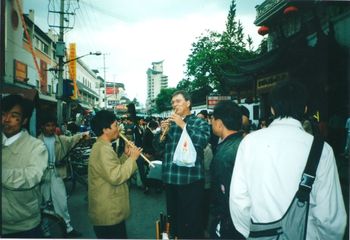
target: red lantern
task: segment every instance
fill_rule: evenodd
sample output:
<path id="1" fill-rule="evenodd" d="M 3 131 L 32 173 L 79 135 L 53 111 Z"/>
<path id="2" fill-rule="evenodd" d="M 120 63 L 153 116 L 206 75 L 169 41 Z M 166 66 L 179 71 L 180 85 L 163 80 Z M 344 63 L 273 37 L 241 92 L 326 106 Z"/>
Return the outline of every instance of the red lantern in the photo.
<path id="1" fill-rule="evenodd" d="M 262 35 L 263 36 L 267 34 L 268 32 L 269 34 L 269 27 L 265 26 L 261 26 L 258 30 L 258 34 Z"/>
<path id="2" fill-rule="evenodd" d="M 283 12 L 286 16 L 287 15 L 291 13 L 294 13 L 298 11 L 298 8 L 294 6 L 290 6 L 286 8 L 285 8 Z"/>

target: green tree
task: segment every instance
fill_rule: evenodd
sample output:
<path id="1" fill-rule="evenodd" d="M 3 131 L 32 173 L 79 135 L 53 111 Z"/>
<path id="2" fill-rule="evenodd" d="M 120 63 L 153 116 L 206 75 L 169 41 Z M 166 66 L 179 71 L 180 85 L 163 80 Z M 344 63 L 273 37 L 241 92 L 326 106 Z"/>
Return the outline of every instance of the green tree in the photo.
<path id="1" fill-rule="evenodd" d="M 161 89 L 160 93 L 157 96 L 155 100 L 156 108 L 157 108 L 157 112 L 160 113 L 164 111 L 170 110 L 172 108 L 171 103 L 171 99 L 172 95 L 176 90 L 176 88 L 164 88 L 166 89 Z"/>
<path id="2" fill-rule="evenodd" d="M 188 80 L 188 79 L 184 79 L 182 80 L 177 84 L 176 89 L 179 90 L 185 90 L 190 92 L 192 89 L 191 81 Z"/>
<path id="3" fill-rule="evenodd" d="M 191 52 L 186 62 L 186 68 L 185 72 L 187 81 L 190 81 L 190 84 L 186 82 L 181 83 L 180 87 L 185 86 L 193 91 L 199 90 L 207 86 L 211 87 L 213 89 L 217 89 L 219 94 L 224 94 L 228 91 L 222 83 L 226 71 L 227 72 L 238 72 L 240 71 L 237 59 L 246 59 L 255 55 L 251 48 L 252 44 L 252 39 L 248 36 L 247 42 L 248 42 L 250 49 L 246 49 L 246 44 L 244 40 L 244 36 L 242 23 L 239 21 L 237 22 L 235 18 L 236 10 L 235 0 L 233 0 L 230 7 L 226 23 L 226 28 L 223 33 L 219 33 L 208 30 L 197 39 L 197 41 L 192 44 Z"/>

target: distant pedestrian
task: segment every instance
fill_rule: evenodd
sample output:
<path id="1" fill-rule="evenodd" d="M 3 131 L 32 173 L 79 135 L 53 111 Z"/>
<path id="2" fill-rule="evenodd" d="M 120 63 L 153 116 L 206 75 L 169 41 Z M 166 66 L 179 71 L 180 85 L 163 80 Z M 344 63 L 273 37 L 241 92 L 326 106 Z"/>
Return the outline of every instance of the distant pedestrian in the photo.
<path id="1" fill-rule="evenodd" d="M 140 155 L 141 149 L 134 145 L 130 146 L 126 146 L 124 153 L 120 158 L 111 146 L 111 142 L 119 137 L 119 129 L 115 115 L 107 110 L 103 110 L 96 113 L 91 122 L 92 131 L 98 136 L 96 143 L 94 144 L 89 157 L 88 174 L 88 200 L 89 204 L 88 209 L 90 219 L 92 223 L 97 238 L 112 239 L 123 239 L 127 238 L 125 221 L 130 214 L 129 191 L 127 181 L 137 169 L 136 160 Z"/>
<path id="2" fill-rule="evenodd" d="M 251 129 L 250 119 L 249 121 L 250 114 L 248 108 L 244 107 L 246 106 L 241 105 L 240 107 L 242 114 L 242 124 L 243 136 L 245 136 L 250 133 Z"/>

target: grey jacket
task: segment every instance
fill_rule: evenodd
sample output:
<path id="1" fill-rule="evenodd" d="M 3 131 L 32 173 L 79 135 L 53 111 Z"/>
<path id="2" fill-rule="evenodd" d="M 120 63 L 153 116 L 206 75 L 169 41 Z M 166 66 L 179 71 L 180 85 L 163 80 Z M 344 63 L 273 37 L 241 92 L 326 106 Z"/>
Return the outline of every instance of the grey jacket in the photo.
<path id="1" fill-rule="evenodd" d="M 19 139 L 18 139 L 9 146 L 2 145 L 2 233 L 5 234 L 14 233 L 29 230 L 39 225 L 40 223 L 40 208 L 41 198 L 39 184 L 43 175 L 44 171 L 47 167 L 48 159 L 48 154 L 45 146 L 43 142 L 29 135 L 27 131 L 23 131 Z"/>

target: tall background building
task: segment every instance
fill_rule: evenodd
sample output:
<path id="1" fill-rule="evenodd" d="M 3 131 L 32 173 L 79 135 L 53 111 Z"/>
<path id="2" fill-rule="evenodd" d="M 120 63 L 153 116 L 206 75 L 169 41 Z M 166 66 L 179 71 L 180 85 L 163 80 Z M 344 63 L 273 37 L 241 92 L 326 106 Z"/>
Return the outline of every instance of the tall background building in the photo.
<path id="1" fill-rule="evenodd" d="M 154 101 L 158 94 L 160 93 L 161 89 L 167 88 L 168 86 L 168 76 L 164 75 L 163 70 L 163 62 L 165 61 L 160 61 L 158 62 L 152 62 L 152 68 L 147 69 L 147 95 L 146 110 L 148 113 L 150 109 L 154 109 L 155 105 Z"/>

